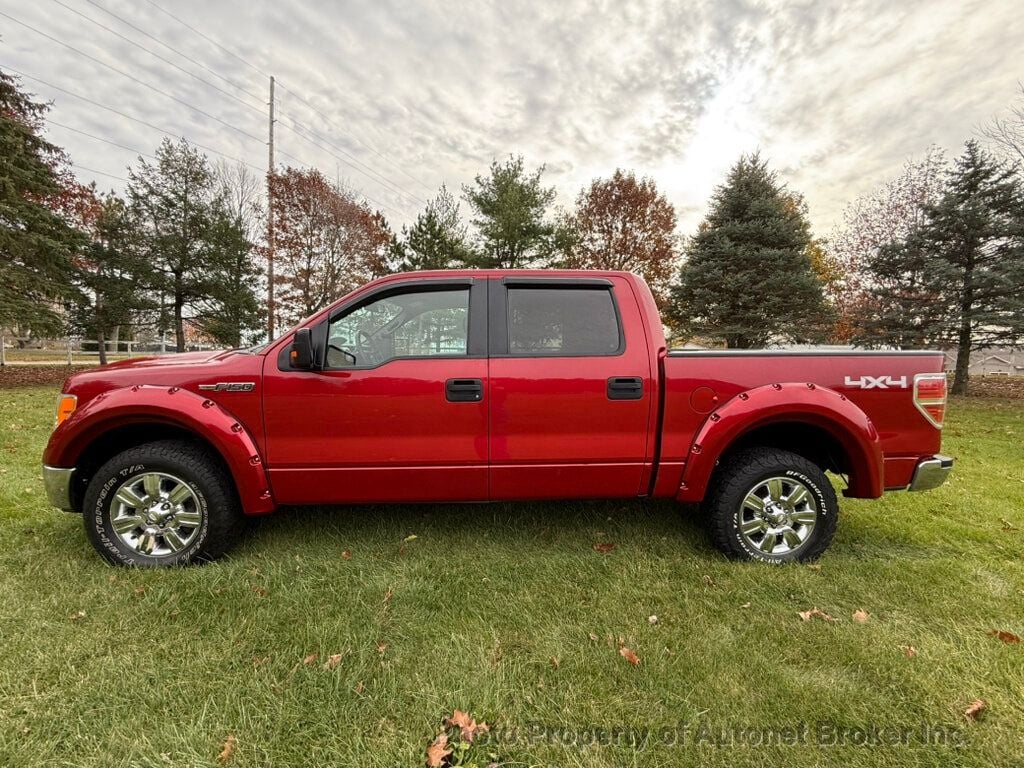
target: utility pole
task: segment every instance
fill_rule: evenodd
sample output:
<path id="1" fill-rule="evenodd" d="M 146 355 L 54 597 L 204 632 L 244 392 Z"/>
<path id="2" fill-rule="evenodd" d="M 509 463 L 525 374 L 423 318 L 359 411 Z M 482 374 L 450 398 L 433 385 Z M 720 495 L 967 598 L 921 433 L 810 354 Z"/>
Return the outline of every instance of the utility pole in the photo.
<path id="1" fill-rule="evenodd" d="M 275 78 L 270 75 L 269 94 L 269 122 L 268 127 L 269 133 L 268 152 L 267 189 L 268 200 L 267 251 L 268 268 L 267 272 L 268 282 L 267 296 L 268 318 L 268 341 L 274 340 L 275 334 L 274 264 L 275 252 L 275 233 L 273 187 L 272 180 L 275 170 L 274 147 L 274 100 Z"/>

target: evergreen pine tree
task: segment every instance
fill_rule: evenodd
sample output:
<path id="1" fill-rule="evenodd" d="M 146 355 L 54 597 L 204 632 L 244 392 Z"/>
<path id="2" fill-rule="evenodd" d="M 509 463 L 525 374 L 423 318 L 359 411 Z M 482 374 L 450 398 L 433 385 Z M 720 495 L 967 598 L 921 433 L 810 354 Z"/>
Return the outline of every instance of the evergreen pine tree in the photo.
<path id="1" fill-rule="evenodd" d="M 100 363 L 106 364 L 106 342 L 113 336 L 115 329 L 130 325 L 140 313 L 154 306 L 144 288 L 152 282 L 152 271 L 147 261 L 139 255 L 135 247 L 133 224 L 124 201 L 112 193 L 96 199 L 91 190 L 86 190 L 94 201 L 91 213 L 83 223 L 89 237 L 89 243 L 79 259 L 76 281 L 79 292 L 70 315 L 71 324 L 88 338 L 97 339 Z"/>
<path id="2" fill-rule="evenodd" d="M 803 202 L 783 187 L 758 154 L 741 157 L 713 196 L 709 213 L 690 242 L 678 285 L 674 290 L 672 312 L 684 335 L 722 337 L 729 348 L 751 348 L 777 341 L 805 341 L 819 338 L 829 322 L 829 313 L 823 299 L 822 285 L 808 257 L 809 229 Z"/>
<path id="3" fill-rule="evenodd" d="M 945 321 L 937 327 L 936 341 L 955 345 L 958 351 L 952 393 L 963 394 L 967 391 L 969 358 L 971 350 L 1014 341 L 1024 332 L 1024 192 L 1017 168 L 999 161 L 971 140 L 949 174 L 946 191 L 938 203 L 926 208 L 926 220 L 918 236 L 922 247 L 929 256 L 926 270 L 934 314 L 941 314 Z"/>
<path id="4" fill-rule="evenodd" d="M 472 250 L 467 240 L 466 229 L 459 219 L 459 204 L 443 185 L 436 198 L 428 202 L 424 211 L 420 213 L 411 227 L 403 229 L 402 242 L 399 247 L 401 256 L 400 267 L 401 271 L 448 269 L 472 262 Z"/>
<path id="5" fill-rule="evenodd" d="M 60 197 L 65 194 L 69 180 L 61 176 L 67 162 L 61 150 L 41 137 L 43 118 L 48 108 L 21 91 L 14 77 L 0 71 L 0 326 L 41 333 L 58 333 L 62 325 L 61 300 L 73 297 L 74 254 L 84 243 L 84 239 L 60 213 Z"/>
<path id="6" fill-rule="evenodd" d="M 472 260 L 470 266 L 511 269 L 542 265 L 555 255 L 562 240 L 558 225 L 547 219 L 548 210 L 555 198 L 555 189 L 542 186 L 543 165 L 532 173 L 527 173 L 522 157 L 510 157 L 505 163 L 493 162 L 488 176 L 476 176 L 474 186 L 464 186 L 464 197 L 475 213 L 473 223 L 478 233 L 479 247 Z"/>

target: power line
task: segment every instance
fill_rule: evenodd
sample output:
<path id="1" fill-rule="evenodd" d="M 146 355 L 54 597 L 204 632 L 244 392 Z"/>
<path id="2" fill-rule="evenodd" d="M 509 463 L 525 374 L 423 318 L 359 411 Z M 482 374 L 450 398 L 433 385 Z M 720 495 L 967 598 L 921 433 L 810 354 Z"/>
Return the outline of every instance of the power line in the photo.
<path id="1" fill-rule="evenodd" d="M 152 6 L 162 13 L 166 15 L 216 47 L 265 77 L 270 77 L 270 75 L 244 58 L 225 47 L 215 40 L 168 11 L 152 0 L 145 0 Z"/>
<path id="2" fill-rule="evenodd" d="M 119 143 L 67 125 L 51 119 L 47 118 L 46 125 L 54 125 L 64 129 L 93 139 L 134 153 L 138 155 L 147 157 L 151 159 L 157 159 L 154 155 L 142 151 Z"/>
<path id="3" fill-rule="evenodd" d="M 17 75 L 73 97 L 129 120 L 138 123 L 167 136 L 173 138 L 184 138 L 181 133 L 170 131 L 106 105 L 92 99 L 28 74 L 6 65 L 0 64 L 0 67 Z M 237 163 L 243 164 L 264 174 L 264 169 L 246 161 L 194 141 L 188 140 L 192 145 L 207 152 L 215 154 Z"/>
<path id="4" fill-rule="evenodd" d="M 67 48 L 81 56 L 90 60 L 180 104 L 241 134 L 262 144 L 262 139 L 177 97 L 103 61 L 69 44 L 47 34 L 1 11 L 0 16 L 34 32 L 49 40 Z"/>
<path id="5" fill-rule="evenodd" d="M 52 0 L 58 5 L 114 35 L 135 47 L 149 54 L 168 65 L 176 69 L 212 89 L 238 102 L 247 108 L 257 111 L 262 117 L 263 109 L 254 106 L 237 96 L 202 78 L 185 68 L 164 57 L 150 49 L 109 27 L 89 17 L 59 0 Z"/>
<path id="6" fill-rule="evenodd" d="M 380 208 L 386 209 L 394 213 L 399 216 L 405 216 L 409 215 L 409 211 L 403 212 L 398 210 L 391 206 L 379 201 L 368 195 L 363 192 L 358 193 L 367 200 Z M 316 165 L 307 162 L 303 159 L 281 149 L 277 147 L 276 152 L 302 165 L 319 173 L 319 170 Z"/>
<path id="7" fill-rule="evenodd" d="M 413 181 L 429 191 L 434 191 L 434 188 L 426 184 L 408 172 L 396 162 L 392 160 L 371 145 L 352 134 L 351 138 L 376 155 L 380 157 Z M 343 133 L 345 133 L 336 127 L 328 116 L 302 96 L 283 85 L 278 83 L 279 87 L 299 100 L 321 117 L 325 122 Z"/>
<path id="8" fill-rule="evenodd" d="M 262 103 L 262 97 L 248 90 L 229 78 L 220 74 L 214 70 L 147 32 L 136 25 L 102 6 L 93 0 L 85 0 L 90 4 L 104 13 L 114 18 L 123 24 L 185 59 L 242 92 Z"/>
<path id="9" fill-rule="evenodd" d="M 164 8 L 154 0 L 146 0 L 147 3 L 192 32 L 218 49 L 265 77 L 271 76 L 267 72 L 244 57 L 231 50 L 200 30 Z M 351 134 L 352 139 L 394 167 L 409 178 L 429 191 L 434 189 L 409 173 L 403 168 L 371 145 Z M 292 95 L 307 106 L 341 133 L 346 133 L 333 124 L 325 114 L 305 98 L 278 82 L 278 87 Z M 95 5 L 94 0 L 86 0 Z"/>
<path id="10" fill-rule="evenodd" d="M 126 183 L 130 183 L 128 179 L 123 177 L 94 169 L 88 167 L 77 163 L 72 163 L 73 167 L 83 171 L 119 180 Z"/>
<path id="11" fill-rule="evenodd" d="M 293 119 L 288 118 L 292 125 L 281 123 L 285 127 L 314 146 L 330 154 L 337 160 L 353 168 L 390 191 L 406 196 L 424 204 L 428 202 L 387 179 L 370 167 L 360 161 L 342 148 L 308 128 L 303 126 Z M 350 159 L 347 161 L 335 154 L 304 134 L 301 129 L 303 129 Z"/>

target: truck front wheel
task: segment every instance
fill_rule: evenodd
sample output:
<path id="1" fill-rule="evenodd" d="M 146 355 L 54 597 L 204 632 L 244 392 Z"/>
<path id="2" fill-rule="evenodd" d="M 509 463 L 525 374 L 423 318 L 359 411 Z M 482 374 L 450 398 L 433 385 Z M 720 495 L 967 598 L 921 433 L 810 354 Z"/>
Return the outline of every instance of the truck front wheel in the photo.
<path id="1" fill-rule="evenodd" d="M 752 448 L 740 452 L 729 458 L 717 472 L 706 501 L 713 542 L 718 548 L 732 558 L 779 563 L 814 560 L 822 554 L 834 536 L 838 514 L 838 504 L 835 493 L 825 474 L 817 465 L 794 453 L 772 448 Z"/>
<path id="2" fill-rule="evenodd" d="M 218 459 L 202 446 L 185 441 L 157 441 L 126 450 L 106 462 L 91 479 L 84 500 L 83 517 L 87 536 L 98 552 L 112 564 L 146 567 L 181 565 L 212 560 L 225 553 L 235 539 L 244 519 L 233 486 Z"/>

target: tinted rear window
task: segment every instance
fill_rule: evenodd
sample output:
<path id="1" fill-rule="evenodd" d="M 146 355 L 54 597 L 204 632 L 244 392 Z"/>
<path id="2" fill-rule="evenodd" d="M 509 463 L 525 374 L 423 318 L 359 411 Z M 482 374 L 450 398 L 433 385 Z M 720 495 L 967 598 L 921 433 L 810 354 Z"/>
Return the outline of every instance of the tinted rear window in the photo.
<path id="1" fill-rule="evenodd" d="M 519 355 L 547 355 L 596 356 L 617 354 L 621 347 L 621 337 L 617 313 L 610 289 L 550 288 L 512 288 L 508 290 L 509 353 Z"/>

